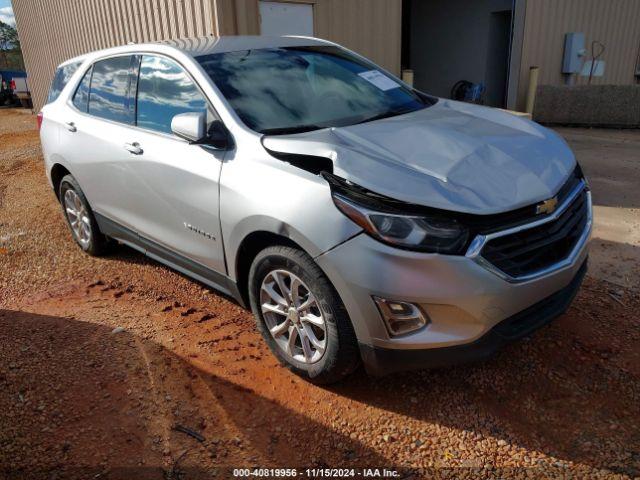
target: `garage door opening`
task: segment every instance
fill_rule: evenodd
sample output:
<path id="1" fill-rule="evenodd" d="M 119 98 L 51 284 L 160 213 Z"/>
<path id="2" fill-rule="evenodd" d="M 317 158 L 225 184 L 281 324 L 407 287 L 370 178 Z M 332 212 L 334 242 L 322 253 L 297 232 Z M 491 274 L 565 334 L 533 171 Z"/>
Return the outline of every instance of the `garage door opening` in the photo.
<path id="1" fill-rule="evenodd" d="M 260 1 L 259 5 L 260 13 L 260 23 L 262 35 L 291 35 L 314 36 L 314 28 L 313 5 L 309 4 L 264 1 Z"/>
<path id="2" fill-rule="evenodd" d="M 403 67 L 414 70 L 414 81 L 416 88 L 440 97 L 451 98 L 455 93 L 460 94 L 460 85 L 469 88 L 465 81 L 478 87 L 473 92 L 478 93 L 481 85 L 484 89 L 479 103 L 495 107 L 508 107 L 510 84 L 510 65 L 512 61 L 514 22 L 514 0 L 476 0 L 472 2 L 465 0 L 403 0 Z"/>

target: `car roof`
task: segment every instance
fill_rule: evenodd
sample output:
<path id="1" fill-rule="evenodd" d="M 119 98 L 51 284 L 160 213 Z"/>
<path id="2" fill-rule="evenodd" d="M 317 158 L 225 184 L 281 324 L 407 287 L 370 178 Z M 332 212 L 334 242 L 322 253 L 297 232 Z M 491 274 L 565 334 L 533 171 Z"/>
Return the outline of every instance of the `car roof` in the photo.
<path id="1" fill-rule="evenodd" d="M 322 45 L 331 45 L 333 43 L 312 37 L 293 36 L 207 36 L 205 37 L 196 37 L 162 41 L 157 43 L 169 45 L 193 56 L 199 56 L 211 54 L 256 49 L 287 47 Z"/>
<path id="2" fill-rule="evenodd" d="M 86 53 L 67 60 L 58 65 L 59 68 L 71 63 L 92 60 L 110 55 L 133 53 L 140 51 L 155 51 L 161 53 L 168 47 L 176 49 L 194 57 L 211 54 L 256 49 L 286 47 L 324 45 L 335 45 L 331 42 L 311 37 L 295 36 L 206 36 L 202 37 L 192 37 L 143 43 L 134 43 Z"/>

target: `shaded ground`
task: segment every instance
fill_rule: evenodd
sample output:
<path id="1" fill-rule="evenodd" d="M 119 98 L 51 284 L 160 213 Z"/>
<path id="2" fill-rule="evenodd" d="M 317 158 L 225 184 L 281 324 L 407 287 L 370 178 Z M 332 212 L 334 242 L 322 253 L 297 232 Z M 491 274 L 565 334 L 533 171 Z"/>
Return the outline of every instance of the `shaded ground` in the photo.
<path id="1" fill-rule="evenodd" d="M 231 301 L 125 248 L 104 259 L 92 259 L 75 248 L 44 176 L 34 118 L 14 111 L 0 111 L 0 478 L 11 470 L 14 478 L 49 478 L 53 470 L 61 478 L 182 478 L 230 478 L 229 467 L 371 466 L 440 468 L 426 472 L 454 478 L 498 476 L 597 477 L 628 478 L 640 475 L 640 298 L 637 290 L 599 268 L 593 269 L 570 312 L 525 341 L 512 345 L 483 364 L 373 379 L 360 372 L 341 385 L 323 389 L 305 383 L 278 366 L 254 330 L 252 315 Z M 640 179 L 624 169 L 620 197 L 606 196 L 606 177 L 617 181 L 611 169 L 597 170 L 597 155 L 610 155 L 611 161 L 634 154 L 607 132 L 564 132 L 591 176 L 597 205 L 609 208 L 638 208 L 629 190 L 639 191 Z M 623 263 L 638 269 L 638 246 L 613 232 L 623 224 L 613 215 L 605 217 L 611 224 L 594 243 L 593 255 L 616 272 Z M 628 260 L 620 261 L 608 252 L 630 247 Z M 175 429 L 181 425 L 201 435 L 203 442 Z"/>

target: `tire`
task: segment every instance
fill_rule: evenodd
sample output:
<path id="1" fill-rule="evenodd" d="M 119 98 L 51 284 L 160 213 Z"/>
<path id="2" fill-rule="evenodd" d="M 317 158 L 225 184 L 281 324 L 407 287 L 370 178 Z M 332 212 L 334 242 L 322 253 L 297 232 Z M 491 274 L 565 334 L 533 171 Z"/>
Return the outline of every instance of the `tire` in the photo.
<path id="1" fill-rule="evenodd" d="M 90 206 L 78 183 L 72 175 L 67 175 L 62 178 L 59 188 L 59 198 L 65 218 L 75 241 L 83 251 L 93 256 L 101 256 L 108 252 L 109 240 L 100 230 Z M 73 210 L 80 215 L 74 215 L 70 210 Z M 79 217 L 80 219 L 77 224 L 75 222 Z"/>
<path id="2" fill-rule="evenodd" d="M 249 274 L 249 296 L 251 307 L 256 319 L 257 326 L 265 341 L 281 364 L 314 384 L 328 384 L 337 382 L 352 373 L 360 364 L 359 348 L 352 325 L 345 308 L 334 287 L 311 257 L 299 249 L 275 245 L 260 252 L 253 261 Z M 286 297 L 288 308 L 274 298 L 283 297 L 278 278 L 284 283 L 285 290 L 298 292 Z M 263 309 L 265 303 L 269 303 L 269 310 Z M 293 334 L 295 341 L 292 345 L 289 341 Z M 306 307 L 298 310 L 293 306 Z M 275 308 L 281 312 L 276 313 L 271 309 Z M 278 330 L 273 335 L 270 330 Z M 288 328 L 283 330 L 287 321 Z M 291 308 L 297 311 L 292 313 Z"/>

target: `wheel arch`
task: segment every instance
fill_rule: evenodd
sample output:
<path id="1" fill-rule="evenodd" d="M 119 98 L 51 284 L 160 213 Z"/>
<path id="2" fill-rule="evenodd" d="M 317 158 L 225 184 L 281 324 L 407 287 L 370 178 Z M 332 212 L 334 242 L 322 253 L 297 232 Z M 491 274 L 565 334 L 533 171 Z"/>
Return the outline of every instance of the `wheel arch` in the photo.
<path id="1" fill-rule="evenodd" d="M 250 233 L 244 237 L 239 246 L 236 253 L 234 269 L 236 284 L 241 297 L 245 305 L 249 306 L 249 294 L 248 283 L 249 271 L 256 256 L 263 250 L 269 247 L 276 246 L 288 246 L 299 249 L 306 252 L 304 248 L 289 237 L 280 234 L 265 230 L 258 230 Z"/>
<path id="2" fill-rule="evenodd" d="M 65 175 L 71 175 L 71 172 L 65 166 L 60 163 L 54 163 L 50 170 L 50 175 L 51 183 L 57 199 L 60 200 L 59 195 L 59 190 L 60 184 Z"/>
<path id="3" fill-rule="evenodd" d="M 239 220 L 230 231 L 222 233 L 224 240 L 225 257 L 227 268 L 227 274 L 242 293 L 243 300 L 247 299 L 247 283 L 248 271 L 257 253 L 265 248 L 278 245 L 289 246 L 299 249 L 314 259 L 336 245 L 352 236 L 355 224 L 345 219 L 344 225 L 340 228 L 336 229 L 334 234 L 325 233 L 318 237 L 323 230 L 315 228 L 316 221 L 303 222 L 296 227 L 290 223 L 269 215 L 249 215 Z M 313 224 L 314 228 L 310 227 L 309 223 Z M 229 221 L 234 222 L 232 217 Z"/>

